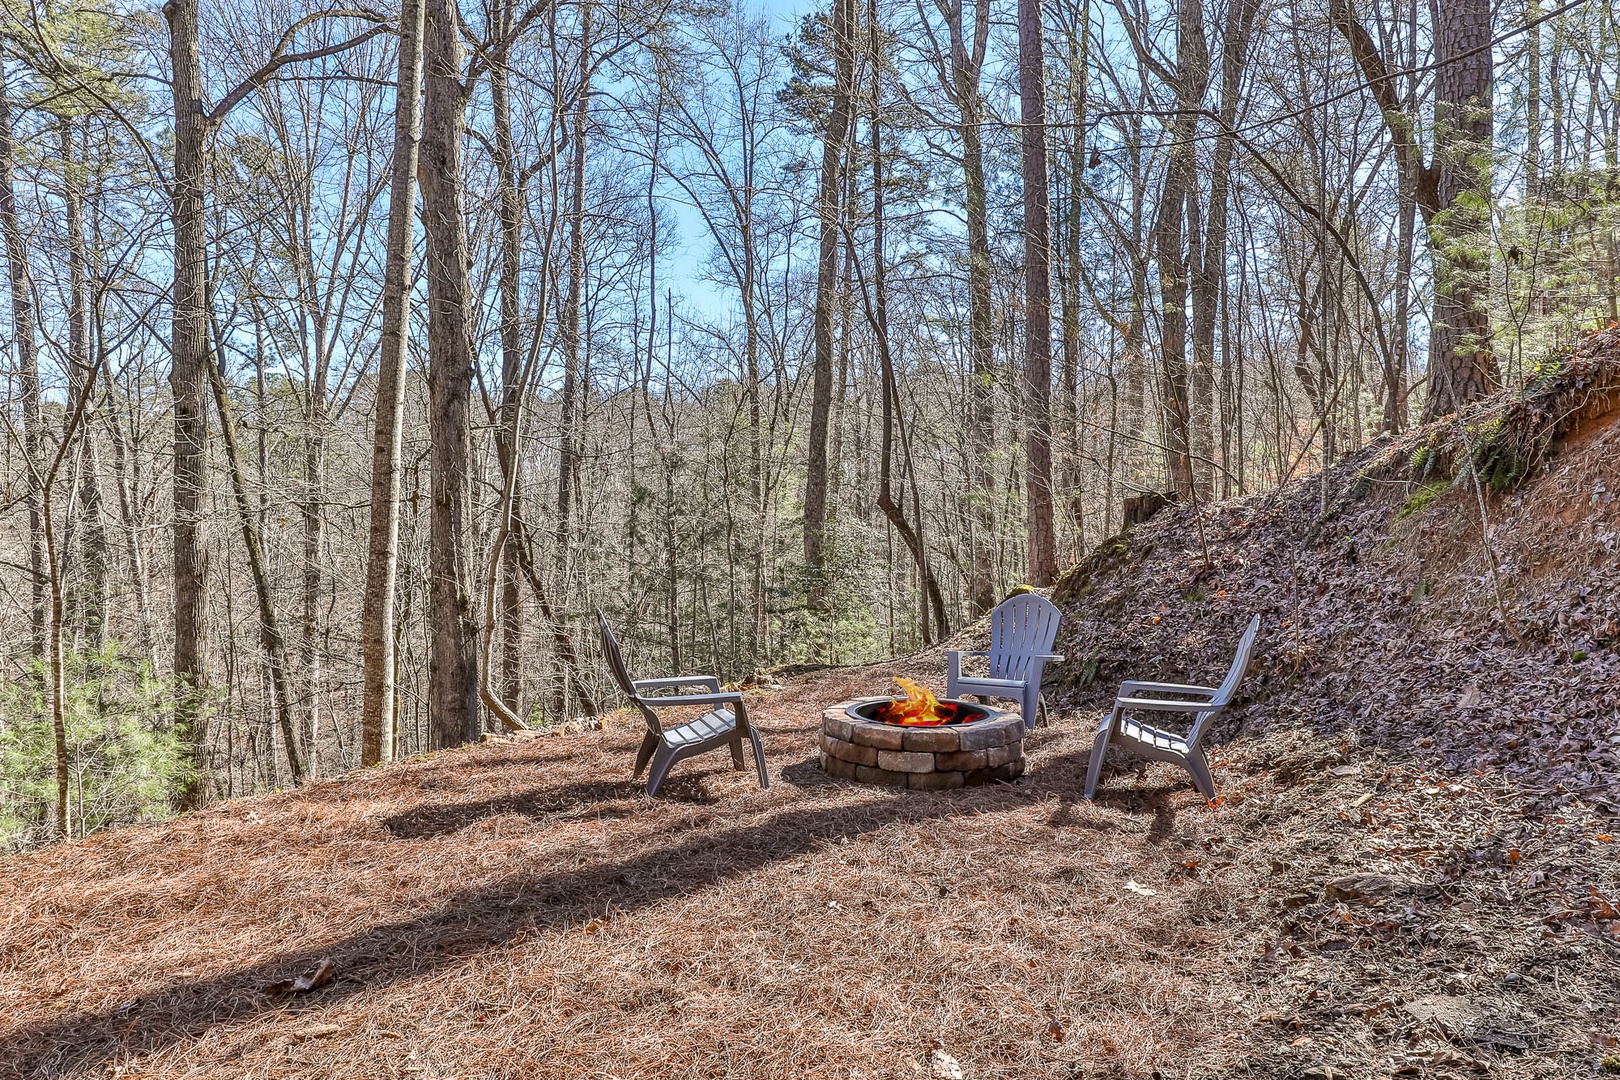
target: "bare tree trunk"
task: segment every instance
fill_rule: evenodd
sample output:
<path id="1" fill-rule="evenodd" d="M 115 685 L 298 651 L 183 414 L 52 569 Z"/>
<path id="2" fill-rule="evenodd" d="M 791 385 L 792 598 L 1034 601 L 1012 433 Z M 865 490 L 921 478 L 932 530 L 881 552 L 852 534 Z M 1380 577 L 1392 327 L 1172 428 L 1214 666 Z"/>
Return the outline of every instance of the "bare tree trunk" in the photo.
<path id="1" fill-rule="evenodd" d="M 1025 256 L 1024 285 L 1025 333 L 1023 359 L 1027 534 L 1029 581 L 1035 586 L 1051 585 L 1056 573 L 1055 531 L 1051 485 L 1050 397 L 1051 393 L 1050 244 L 1042 9 L 1040 0 L 1018 0 L 1018 47 Z"/>
<path id="2" fill-rule="evenodd" d="M 157 651 L 155 625 L 148 590 L 145 558 L 141 542 L 141 523 L 134 492 L 134 465 L 121 423 L 110 408 L 103 415 L 113 449 L 113 477 L 118 497 L 119 529 L 123 537 L 132 590 L 135 598 L 142 655 L 155 671 L 157 665 Z M 112 400 L 111 379 L 106 373 L 105 356 L 98 357 L 108 391 L 108 400 Z"/>
<path id="3" fill-rule="evenodd" d="M 522 209 L 516 166 L 509 93 L 508 52 L 502 48 L 490 69 L 501 249 L 497 288 L 499 296 L 499 330 L 502 358 L 502 384 L 496 437 L 506 474 L 518 469 L 518 475 L 507 478 L 514 502 L 509 512 L 520 517 L 522 493 L 518 435 L 523 367 L 520 315 L 520 273 Z M 523 624 L 520 585 L 519 551 L 509 528 L 499 556 L 501 649 L 499 698 L 512 713 L 521 714 Z M 510 22 L 510 5 L 502 5 L 502 22 Z"/>
<path id="4" fill-rule="evenodd" d="M 1068 157 L 1066 222 L 1058 229 L 1062 238 L 1060 282 L 1062 297 L 1061 335 L 1062 349 L 1059 383 L 1061 398 L 1060 441 L 1063 465 L 1060 474 L 1060 488 L 1071 523 L 1073 546 L 1067 555 L 1075 562 L 1085 553 L 1085 502 L 1081 464 L 1080 389 L 1081 346 L 1080 333 L 1080 259 L 1079 226 L 1082 203 L 1079 193 L 1082 149 L 1078 129 Z"/>
<path id="5" fill-rule="evenodd" d="M 1145 343 L 1148 301 L 1147 246 L 1141 239 L 1144 230 L 1142 192 L 1139 187 L 1134 198 L 1132 229 L 1134 243 L 1129 258 L 1131 263 L 1129 313 L 1120 344 L 1124 380 L 1126 385 L 1125 402 L 1126 422 L 1136 424 L 1142 432 L 1149 431 L 1147 408 Z M 1139 484 L 1145 448 L 1139 439 L 1126 442 L 1123 469 L 1127 486 Z M 1109 499 L 1105 510 L 1108 515 L 1113 514 L 1114 500 Z M 1112 535 L 1111 523 L 1105 521 L 1105 535 Z M 1119 419 L 1116 415 L 1113 425 L 1114 433 L 1118 433 Z"/>
<path id="6" fill-rule="evenodd" d="M 581 78 L 572 118 L 572 149 L 569 220 L 569 284 L 560 321 L 564 366 L 559 438 L 560 452 L 556 522 L 557 562 L 565 567 L 570 547 L 573 503 L 579 475 L 578 418 L 577 400 L 580 394 L 585 266 L 585 223 L 584 196 L 590 89 L 589 60 L 594 3 L 587 1 L 583 6 L 580 36 L 580 58 Z"/>
<path id="7" fill-rule="evenodd" d="M 743 308 L 745 320 L 745 361 L 749 414 L 749 478 L 750 498 L 755 522 L 750 539 L 752 632 L 752 660 L 756 665 L 768 661 L 770 628 L 766 576 L 767 525 L 769 518 L 765 481 L 764 429 L 759 358 L 760 337 L 754 285 L 757 274 L 755 247 L 751 237 L 745 241 L 745 256 Z"/>
<path id="8" fill-rule="evenodd" d="M 1175 122 L 1159 213 L 1157 245 L 1164 326 L 1162 352 L 1166 438 L 1170 476 L 1174 490 L 1184 498 L 1194 495 L 1187 345 L 1188 274 L 1184 232 L 1188 202 L 1194 199 L 1195 147 L 1199 111 L 1207 88 L 1209 67 L 1201 0 L 1180 0 L 1177 24 L 1177 63 L 1175 86 L 1179 112 Z"/>
<path id="9" fill-rule="evenodd" d="M 995 604 L 991 541 L 992 525 L 989 464 L 994 446 L 994 376 L 990 246 L 982 132 L 984 109 L 980 86 L 990 29 L 989 0 L 977 0 L 970 41 L 962 0 L 937 4 L 946 20 L 950 43 L 949 72 L 939 74 L 957 108 L 959 136 L 962 142 L 967 237 L 969 386 L 968 390 L 969 466 L 968 504 L 970 509 L 968 607 L 975 616 L 986 612 Z"/>
<path id="10" fill-rule="evenodd" d="M 42 514 L 50 599 L 47 670 L 49 681 L 48 701 L 51 714 L 55 762 L 57 835 L 64 840 L 70 836 L 69 800 L 70 774 L 65 717 L 65 660 L 63 638 L 65 607 L 62 568 L 56 549 L 55 531 L 52 522 L 51 491 L 53 484 L 48 478 L 42 486 Z"/>
<path id="11" fill-rule="evenodd" d="M 1166 451 L 1171 484 L 1176 492 L 1186 498 L 1194 491 L 1191 458 L 1185 311 L 1187 291 L 1185 256 L 1183 248 L 1184 205 L 1188 194 L 1183 186 L 1190 164 L 1177 144 L 1171 149 L 1156 227 L 1156 242 L 1163 320 L 1161 348 Z"/>
<path id="12" fill-rule="evenodd" d="M 392 760 L 396 740 L 395 687 L 396 656 L 395 631 L 406 347 L 408 333 L 419 134 L 424 0 L 401 0 L 398 75 L 377 393 L 363 634 L 364 677 L 361 763 L 366 766 Z"/>
<path id="13" fill-rule="evenodd" d="M 1490 8 L 1487 0 L 1439 0 L 1435 20 L 1434 162 L 1425 165 L 1414 132 L 1410 104 L 1399 101 L 1392 74 L 1371 35 L 1356 19 L 1347 0 L 1330 0 L 1329 17 L 1348 42 L 1368 89 L 1384 115 L 1398 169 L 1408 177 L 1415 203 L 1422 215 L 1435 265 L 1435 294 L 1429 352 L 1429 388 L 1423 415 L 1425 421 L 1444 415 L 1493 391 L 1499 378 L 1484 299 L 1489 283 L 1488 245 L 1480 238 L 1489 225 L 1490 190 L 1488 160 L 1493 138 L 1491 99 L 1494 74 L 1490 34 Z"/>
<path id="14" fill-rule="evenodd" d="M 40 489 L 42 442 L 39 375 L 34 323 L 33 286 L 16 201 L 14 182 L 15 156 L 9 89 L 0 84 L 0 225 L 6 250 L 12 325 L 23 427 L 23 451 L 27 461 L 24 480 L 29 522 L 29 541 L 31 654 L 43 660 L 47 651 L 49 598 Z M 0 77 L 3 73 L 4 50 L 0 48 Z"/>
<path id="15" fill-rule="evenodd" d="M 208 318 L 206 285 L 205 148 L 209 125 L 204 111 L 199 39 L 199 0 L 168 0 L 164 7 L 170 33 L 171 89 L 175 120 L 172 175 L 173 265 L 170 384 L 173 400 L 173 530 L 174 631 L 173 672 L 176 682 L 176 725 L 190 740 L 197 766 L 194 778 L 181 795 L 182 806 L 195 807 L 206 799 L 206 773 L 203 760 L 208 733 L 202 703 L 207 681 L 203 636 L 206 566 L 203 520 L 206 485 L 207 421 L 203 387 L 208 363 Z"/>
<path id="16" fill-rule="evenodd" d="M 1192 338 L 1194 369 L 1195 434 L 1202 460 L 1193 463 L 1200 501 L 1208 502 L 1213 496 L 1213 437 L 1216 413 L 1214 364 L 1216 327 L 1220 312 L 1221 286 L 1225 279 L 1231 168 L 1236 147 L 1234 125 L 1236 121 L 1243 70 L 1247 62 L 1249 38 L 1259 6 L 1257 0 L 1231 0 L 1223 36 L 1219 126 L 1212 163 L 1208 208 L 1200 259 L 1194 261 L 1191 278 Z"/>
<path id="17" fill-rule="evenodd" d="M 1392 363 L 1386 369 L 1384 381 L 1383 423 L 1386 431 L 1396 435 L 1405 430 L 1407 423 L 1407 401 L 1410 364 L 1409 356 L 1411 288 L 1417 211 L 1412 184 L 1408 177 L 1400 176 L 1397 183 L 1398 225 L 1396 276 L 1393 321 Z"/>
<path id="18" fill-rule="evenodd" d="M 1544 171 L 1546 177 L 1556 182 L 1562 178 L 1565 164 L 1566 124 L 1565 110 L 1566 102 L 1563 81 L 1564 58 L 1568 39 L 1565 29 L 1565 17 L 1560 17 L 1552 22 L 1548 55 L 1548 81 L 1550 122 L 1549 154 Z"/>
<path id="19" fill-rule="evenodd" d="M 1525 112 L 1526 116 L 1525 197 L 1527 202 L 1534 202 L 1539 196 L 1541 169 L 1542 116 L 1542 31 L 1538 21 L 1541 16 L 1540 0 L 1526 0 L 1525 24 L 1534 24 L 1525 36 L 1524 45 L 1527 63 Z"/>
<path id="20" fill-rule="evenodd" d="M 456 0 L 424 0 L 424 100 L 419 172 L 427 249 L 431 479 L 429 582 L 431 641 L 428 683 L 430 745 L 436 749 L 477 741 L 481 728 L 476 630 L 470 575 L 469 533 L 471 513 L 469 398 L 471 393 L 470 290 L 462 159 L 468 89 L 462 80 L 463 47 Z"/>
<path id="21" fill-rule="evenodd" d="M 580 464 L 579 400 L 582 393 L 582 367 L 584 363 L 584 303 L 586 274 L 585 195 L 589 106 L 591 93 L 590 64 L 594 3 L 587 1 L 582 10 L 580 33 L 580 78 L 572 116 L 568 258 L 569 282 L 560 318 L 564 371 L 559 420 L 559 463 L 554 545 L 554 557 L 564 609 L 571 590 L 569 565 L 572 548 L 573 506 L 579 482 Z M 570 681 L 566 677 L 557 681 L 551 709 L 559 716 L 567 716 Z"/>
<path id="22" fill-rule="evenodd" d="M 1488 159 L 1493 141 L 1492 92 L 1491 8 L 1488 0 L 1442 0 L 1437 9 L 1435 38 L 1438 67 L 1435 76 L 1435 207 L 1446 212 L 1441 221 L 1428 220 L 1436 251 L 1436 289 L 1430 349 L 1430 389 L 1424 412 L 1428 421 L 1493 392 L 1499 380 L 1486 304 L 1489 270 L 1490 187 Z"/>
<path id="23" fill-rule="evenodd" d="M 919 625 L 925 648 L 936 640 L 930 632 L 930 615 L 941 640 L 950 633 L 943 598 L 928 561 L 922 528 L 924 523 L 914 498 L 915 521 L 908 521 L 902 505 L 894 499 L 891 484 L 894 436 L 899 406 L 898 387 L 890 351 L 884 241 L 885 210 L 881 112 L 881 59 L 876 0 L 868 0 L 869 42 L 874 78 L 868 127 L 871 141 L 873 294 L 868 311 L 879 352 L 882 387 L 882 438 L 878 505 L 905 543 L 918 570 L 920 602 Z M 916 483 L 914 474 L 911 478 L 914 496 Z M 901 440 L 906 442 L 902 421 Z"/>
<path id="24" fill-rule="evenodd" d="M 820 231 L 813 329 L 814 352 L 808 455 L 804 499 L 804 555 L 812 576 L 809 599 L 812 607 L 820 607 L 824 588 L 818 577 L 824 558 L 827 513 L 829 428 L 834 378 L 834 324 L 837 303 L 838 247 L 841 215 L 841 168 L 851 115 L 854 72 L 853 36 L 855 17 L 853 0 L 832 0 L 832 44 L 835 73 L 832 107 L 824 134 L 817 204 Z"/>
<path id="25" fill-rule="evenodd" d="M 319 761 L 315 753 L 323 678 L 320 606 L 325 577 L 322 568 L 322 550 L 325 531 L 324 492 L 326 465 L 327 387 L 328 355 L 325 319 L 318 321 L 307 391 L 304 454 L 304 488 L 300 509 L 303 529 L 302 578 L 299 659 L 304 678 L 302 735 L 310 749 L 309 767 L 318 774 Z"/>
<path id="26" fill-rule="evenodd" d="M 667 579 L 664 601 L 664 620 L 670 654 L 670 671 L 681 671 L 678 606 L 678 578 L 676 562 L 674 521 L 676 512 L 672 464 L 669 449 L 663 444 L 653 418 L 651 387 L 654 367 L 658 321 L 657 290 L 658 217 L 656 211 L 656 189 L 663 133 L 664 89 L 660 87 L 654 118 L 654 131 L 647 191 L 647 203 L 649 227 L 649 272 L 648 276 L 649 322 L 645 363 L 641 386 L 641 404 L 649 435 L 657 454 L 664 487 L 664 512 L 660 514 L 663 536 L 663 557 Z M 666 333 L 671 335 L 675 319 L 671 291 L 666 304 Z M 763 569 L 763 521 L 761 521 L 760 565 Z M 664 394 L 667 398 L 669 388 L 667 379 Z"/>
<path id="27" fill-rule="evenodd" d="M 307 761 L 295 711 L 286 641 L 275 611 L 272 591 L 254 511 L 246 486 L 227 387 L 223 375 L 215 363 L 209 362 L 207 371 L 221 423 L 221 431 L 246 554 L 258 604 L 261 645 L 272 684 L 278 723 L 281 730 L 292 783 L 301 785 L 308 774 Z"/>
<path id="28" fill-rule="evenodd" d="M 1084 206 L 1082 184 L 1084 161 L 1084 134 L 1088 103 L 1089 34 L 1089 2 L 1082 2 L 1079 11 L 1079 28 L 1071 29 L 1069 45 L 1069 95 L 1073 110 L 1066 154 L 1066 205 L 1060 226 L 1060 285 L 1062 297 L 1061 338 L 1063 345 L 1059 384 L 1062 398 L 1060 442 L 1062 449 L 1061 491 L 1068 508 L 1074 545 L 1068 556 L 1076 562 L 1086 551 L 1085 504 L 1081 463 L 1080 388 L 1081 260 L 1080 227 Z"/>
<path id="29" fill-rule="evenodd" d="M 71 120 L 62 117 L 58 124 L 70 280 L 68 320 L 69 400 L 77 400 L 88 386 L 91 391 L 83 395 L 86 411 L 92 410 L 95 398 L 92 379 L 88 252 L 85 236 L 86 191 L 83 163 L 76 158 Z M 84 559 L 87 581 L 80 613 L 94 651 L 105 643 L 108 602 L 108 569 L 107 538 L 102 518 L 99 455 L 88 415 L 81 422 L 82 447 L 70 502 L 78 503 L 84 538 Z"/>
<path id="30" fill-rule="evenodd" d="M 65 654 L 63 636 L 65 620 L 64 551 L 56 536 L 53 497 L 57 478 L 65 461 L 71 457 L 84 427 L 88 403 L 95 390 L 97 371 L 92 366 L 65 405 L 66 418 L 63 431 L 53 459 L 41 476 L 36 472 L 40 494 L 44 558 L 50 598 L 47 651 L 47 701 L 50 710 L 55 754 L 57 836 L 65 840 L 70 834 L 69 798 L 70 767 L 66 734 L 66 713 Z M 34 462 L 28 462 L 29 470 L 34 471 Z"/>

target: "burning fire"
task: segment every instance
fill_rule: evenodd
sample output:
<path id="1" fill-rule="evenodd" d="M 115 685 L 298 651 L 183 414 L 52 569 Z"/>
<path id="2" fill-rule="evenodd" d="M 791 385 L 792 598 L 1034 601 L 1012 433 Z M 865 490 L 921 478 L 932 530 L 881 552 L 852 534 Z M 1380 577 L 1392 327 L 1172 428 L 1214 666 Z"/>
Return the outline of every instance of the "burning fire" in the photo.
<path id="1" fill-rule="evenodd" d="M 897 676 L 895 682 L 906 695 L 905 700 L 897 700 L 888 705 L 883 714 L 883 722 L 905 725 L 938 725 L 947 723 L 955 718 L 955 711 L 941 704 L 934 694 L 925 687 L 909 679 Z"/>

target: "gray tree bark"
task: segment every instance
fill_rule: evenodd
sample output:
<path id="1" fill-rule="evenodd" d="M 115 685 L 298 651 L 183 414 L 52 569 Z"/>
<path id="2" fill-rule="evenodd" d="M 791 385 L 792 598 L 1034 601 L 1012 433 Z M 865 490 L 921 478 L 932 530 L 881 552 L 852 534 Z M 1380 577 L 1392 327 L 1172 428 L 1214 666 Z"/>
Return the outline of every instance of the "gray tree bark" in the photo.
<path id="1" fill-rule="evenodd" d="M 990 462 L 994 443 L 994 377 L 990 247 L 982 127 L 985 115 L 980 83 L 990 30 L 989 0 L 977 0 L 970 36 L 962 0 L 934 0 L 949 35 L 948 69 L 940 65 L 939 82 L 956 107 L 958 134 L 961 139 L 967 237 L 969 389 L 968 393 L 970 538 L 968 605 L 974 616 L 987 612 L 994 604 Z"/>
<path id="2" fill-rule="evenodd" d="M 206 797 L 202 753 L 207 733 L 202 701 L 207 681 L 203 635 L 203 621 L 207 570 L 203 518 L 206 483 L 207 423 L 204 390 L 208 357 L 208 318 L 206 284 L 205 147 L 209 126 L 204 107 L 200 53 L 198 0 L 168 0 L 163 9 L 170 31 L 171 91 L 175 122 L 172 171 L 173 265 L 170 384 L 174 410 L 172 560 L 176 725 L 191 741 L 199 768 L 180 799 L 185 806 L 198 806 Z"/>
<path id="3" fill-rule="evenodd" d="M 1436 263 L 1436 290 L 1430 350 L 1430 388 L 1424 411 L 1425 420 L 1435 419 L 1494 391 L 1499 380 L 1486 301 L 1489 285 L 1490 172 L 1488 160 L 1493 141 L 1491 11 L 1489 0 L 1442 0 L 1437 9 L 1435 39 L 1438 68 L 1435 74 L 1435 209 L 1428 222 Z"/>
<path id="4" fill-rule="evenodd" d="M 431 635 L 428 682 L 430 746 L 436 749 L 477 741 L 481 728 L 477 665 L 477 626 L 474 618 L 468 545 L 471 512 L 469 399 L 471 391 L 472 359 L 468 319 L 470 290 L 462 160 L 468 90 L 462 79 L 464 51 L 455 0 L 425 0 L 423 49 L 424 97 L 419 173 L 425 235 L 429 309 L 429 364 L 431 500 L 428 574 Z"/>
<path id="5" fill-rule="evenodd" d="M 1023 353 L 1024 423 L 1026 427 L 1025 495 L 1027 515 L 1026 528 L 1029 583 L 1038 586 L 1050 585 L 1056 576 L 1055 528 L 1051 484 L 1051 409 L 1050 229 L 1045 104 L 1044 39 L 1041 0 L 1018 0 L 1018 47 L 1025 258 L 1024 285 L 1025 335 Z"/>
<path id="6" fill-rule="evenodd" d="M 1231 169 L 1236 147 L 1234 132 L 1243 71 L 1248 58 L 1250 36 L 1259 6 L 1257 0 L 1231 0 L 1223 34 L 1219 128 L 1215 142 L 1204 234 L 1191 275 L 1194 429 L 1199 458 L 1192 463 L 1200 501 L 1210 501 L 1214 493 L 1213 440 L 1217 411 L 1215 396 L 1215 334 L 1220 312 L 1221 287 L 1225 279 Z"/>
<path id="7" fill-rule="evenodd" d="M 1160 203 L 1156 240 L 1163 319 L 1162 349 L 1163 399 L 1169 472 L 1173 489 L 1185 499 L 1194 493 L 1189 382 L 1187 358 L 1188 260 L 1185 248 L 1188 202 L 1195 198 L 1195 139 L 1198 126 L 1198 113 L 1207 90 L 1209 67 L 1201 0 L 1180 0 L 1177 24 L 1177 65 L 1174 84 L 1179 112 L 1172 127 L 1173 136 Z"/>
<path id="8" fill-rule="evenodd" d="M 841 214 L 841 169 L 851 116 L 854 73 L 853 37 L 855 17 L 853 0 L 832 0 L 832 42 L 835 77 L 831 112 L 824 132 L 817 204 L 820 234 L 812 334 L 814 346 L 808 455 L 804 499 L 804 555 L 812 576 L 809 600 L 813 608 L 821 603 L 823 588 L 817 576 L 823 564 L 828 507 L 828 441 L 834 377 L 834 322 L 837 313 L 838 253 Z"/>
<path id="9" fill-rule="evenodd" d="M 371 503 L 362 639 L 363 656 L 362 765 L 391 761 L 396 740 L 395 622 L 405 377 L 409 316 L 408 299 L 412 291 L 412 257 L 419 145 L 424 0 L 402 0 L 390 197 L 373 453 Z"/>
<path id="10" fill-rule="evenodd" d="M 560 454 L 556 522 L 556 538 L 559 561 L 568 550 L 573 502 L 577 490 L 580 454 L 578 444 L 578 400 L 583 347 L 583 308 L 586 271 L 585 232 L 586 135 L 589 117 L 590 77 L 589 61 L 594 4 L 586 3 L 583 8 L 580 35 L 580 59 L 581 79 L 573 109 L 569 223 L 569 283 L 560 322 L 564 367 L 559 436 Z"/>
<path id="11" fill-rule="evenodd" d="M 9 89 L 0 84 L 0 226 L 6 250 L 13 336 L 23 425 L 23 445 L 27 463 L 24 480 L 29 523 L 30 613 L 31 655 L 43 659 L 47 650 L 47 624 L 49 601 L 40 487 L 42 442 L 39 375 L 34 321 L 33 286 L 15 195 L 15 151 Z M 0 66 L 5 55 L 0 49 Z"/>
<path id="12" fill-rule="evenodd" d="M 497 284 L 502 365 L 502 383 L 496 436 L 503 461 L 503 474 L 519 468 L 518 428 L 520 419 L 523 358 L 521 335 L 520 292 L 522 206 L 515 156 L 507 65 L 510 51 L 503 48 L 497 55 L 490 74 L 500 241 L 500 261 Z M 518 547 L 509 529 L 499 557 L 501 646 L 499 692 L 502 703 L 515 714 L 521 714 L 523 628 Z M 522 474 L 509 478 L 513 504 L 509 513 L 522 517 Z M 510 4 L 502 7 L 504 20 L 510 21 Z"/>
<path id="13" fill-rule="evenodd" d="M 1491 199 L 1488 159 L 1493 137 L 1491 100 L 1494 72 L 1490 36 L 1490 8 L 1487 0 L 1439 0 L 1435 20 L 1434 161 L 1425 164 L 1415 136 L 1411 110 L 1399 99 L 1392 74 L 1371 35 L 1355 17 L 1348 0 L 1330 0 L 1330 19 L 1343 35 L 1385 120 L 1398 169 L 1405 175 L 1425 225 L 1435 273 L 1435 293 L 1429 348 L 1429 389 L 1422 415 L 1427 422 L 1494 391 L 1499 379 L 1484 302 L 1489 272 L 1488 244 L 1481 240 Z M 1478 198 L 1458 200 L 1466 192 Z"/>

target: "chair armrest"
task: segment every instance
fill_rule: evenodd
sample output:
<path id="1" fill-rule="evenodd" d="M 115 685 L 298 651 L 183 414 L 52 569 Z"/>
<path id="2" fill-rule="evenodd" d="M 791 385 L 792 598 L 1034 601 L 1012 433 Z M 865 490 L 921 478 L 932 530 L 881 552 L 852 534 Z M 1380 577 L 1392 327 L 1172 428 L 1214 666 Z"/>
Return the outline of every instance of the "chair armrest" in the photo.
<path id="1" fill-rule="evenodd" d="M 989 656 L 990 652 L 981 650 L 947 650 L 945 655 L 968 656 Z"/>
<path id="2" fill-rule="evenodd" d="M 742 693 L 733 691 L 707 694 L 682 695 L 636 696 L 635 701 L 652 708 L 679 706 L 694 706 L 742 703 Z"/>
<path id="3" fill-rule="evenodd" d="M 1174 712 L 1206 712 L 1218 707 L 1209 702 L 1177 701 L 1119 696 L 1115 699 L 1114 709 Z"/>
<path id="4" fill-rule="evenodd" d="M 1064 662 L 1067 657 L 1063 654 L 1033 654 L 1031 658 L 1053 663 Z"/>
<path id="5" fill-rule="evenodd" d="M 1120 692 L 1122 696 L 1142 691 L 1158 693 L 1176 693 L 1209 697 L 1215 696 L 1219 691 L 1214 688 L 1190 685 L 1127 680 L 1120 685 Z"/>
<path id="6" fill-rule="evenodd" d="M 720 693 L 720 683 L 716 677 L 704 675 L 637 680 L 633 681 L 633 685 L 638 694 L 648 690 L 665 690 L 691 686 L 705 687 L 712 693 Z"/>
<path id="7" fill-rule="evenodd" d="M 1007 679 L 988 677 L 963 677 L 958 680 L 958 686 L 962 687 L 979 686 L 991 686 L 1003 688 L 1022 688 L 1027 685 L 1027 680 L 1021 679 Z"/>

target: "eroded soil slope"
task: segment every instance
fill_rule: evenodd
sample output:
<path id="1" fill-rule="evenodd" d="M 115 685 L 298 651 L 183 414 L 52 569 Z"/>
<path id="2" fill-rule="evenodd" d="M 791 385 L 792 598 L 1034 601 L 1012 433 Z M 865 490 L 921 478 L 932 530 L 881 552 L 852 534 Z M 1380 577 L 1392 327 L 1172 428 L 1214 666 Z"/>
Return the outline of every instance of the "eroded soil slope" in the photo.
<path id="1" fill-rule="evenodd" d="M 1060 582 L 1054 594 L 1067 615 L 1064 647 L 1074 660 L 1054 672 L 1070 707 L 1102 708 L 1122 677 L 1207 681 L 1223 671 L 1241 626 L 1253 612 L 1264 616 L 1258 662 L 1244 693 L 1251 703 L 1217 731 L 1221 737 L 1302 726 L 1323 733 L 1354 732 L 1359 739 L 1465 775 L 1476 769 L 1505 779 L 1543 806 L 1588 805 L 1603 813 L 1620 807 L 1620 329 L 1588 336 L 1561 366 L 1534 381 L 1524 393 L 1506 394 L 1450 419 L 1371 448 L 1322 475 L 1295 482 L 1274 493 L 1198 508 L 1174 507 L 1100 550 Z"/>

